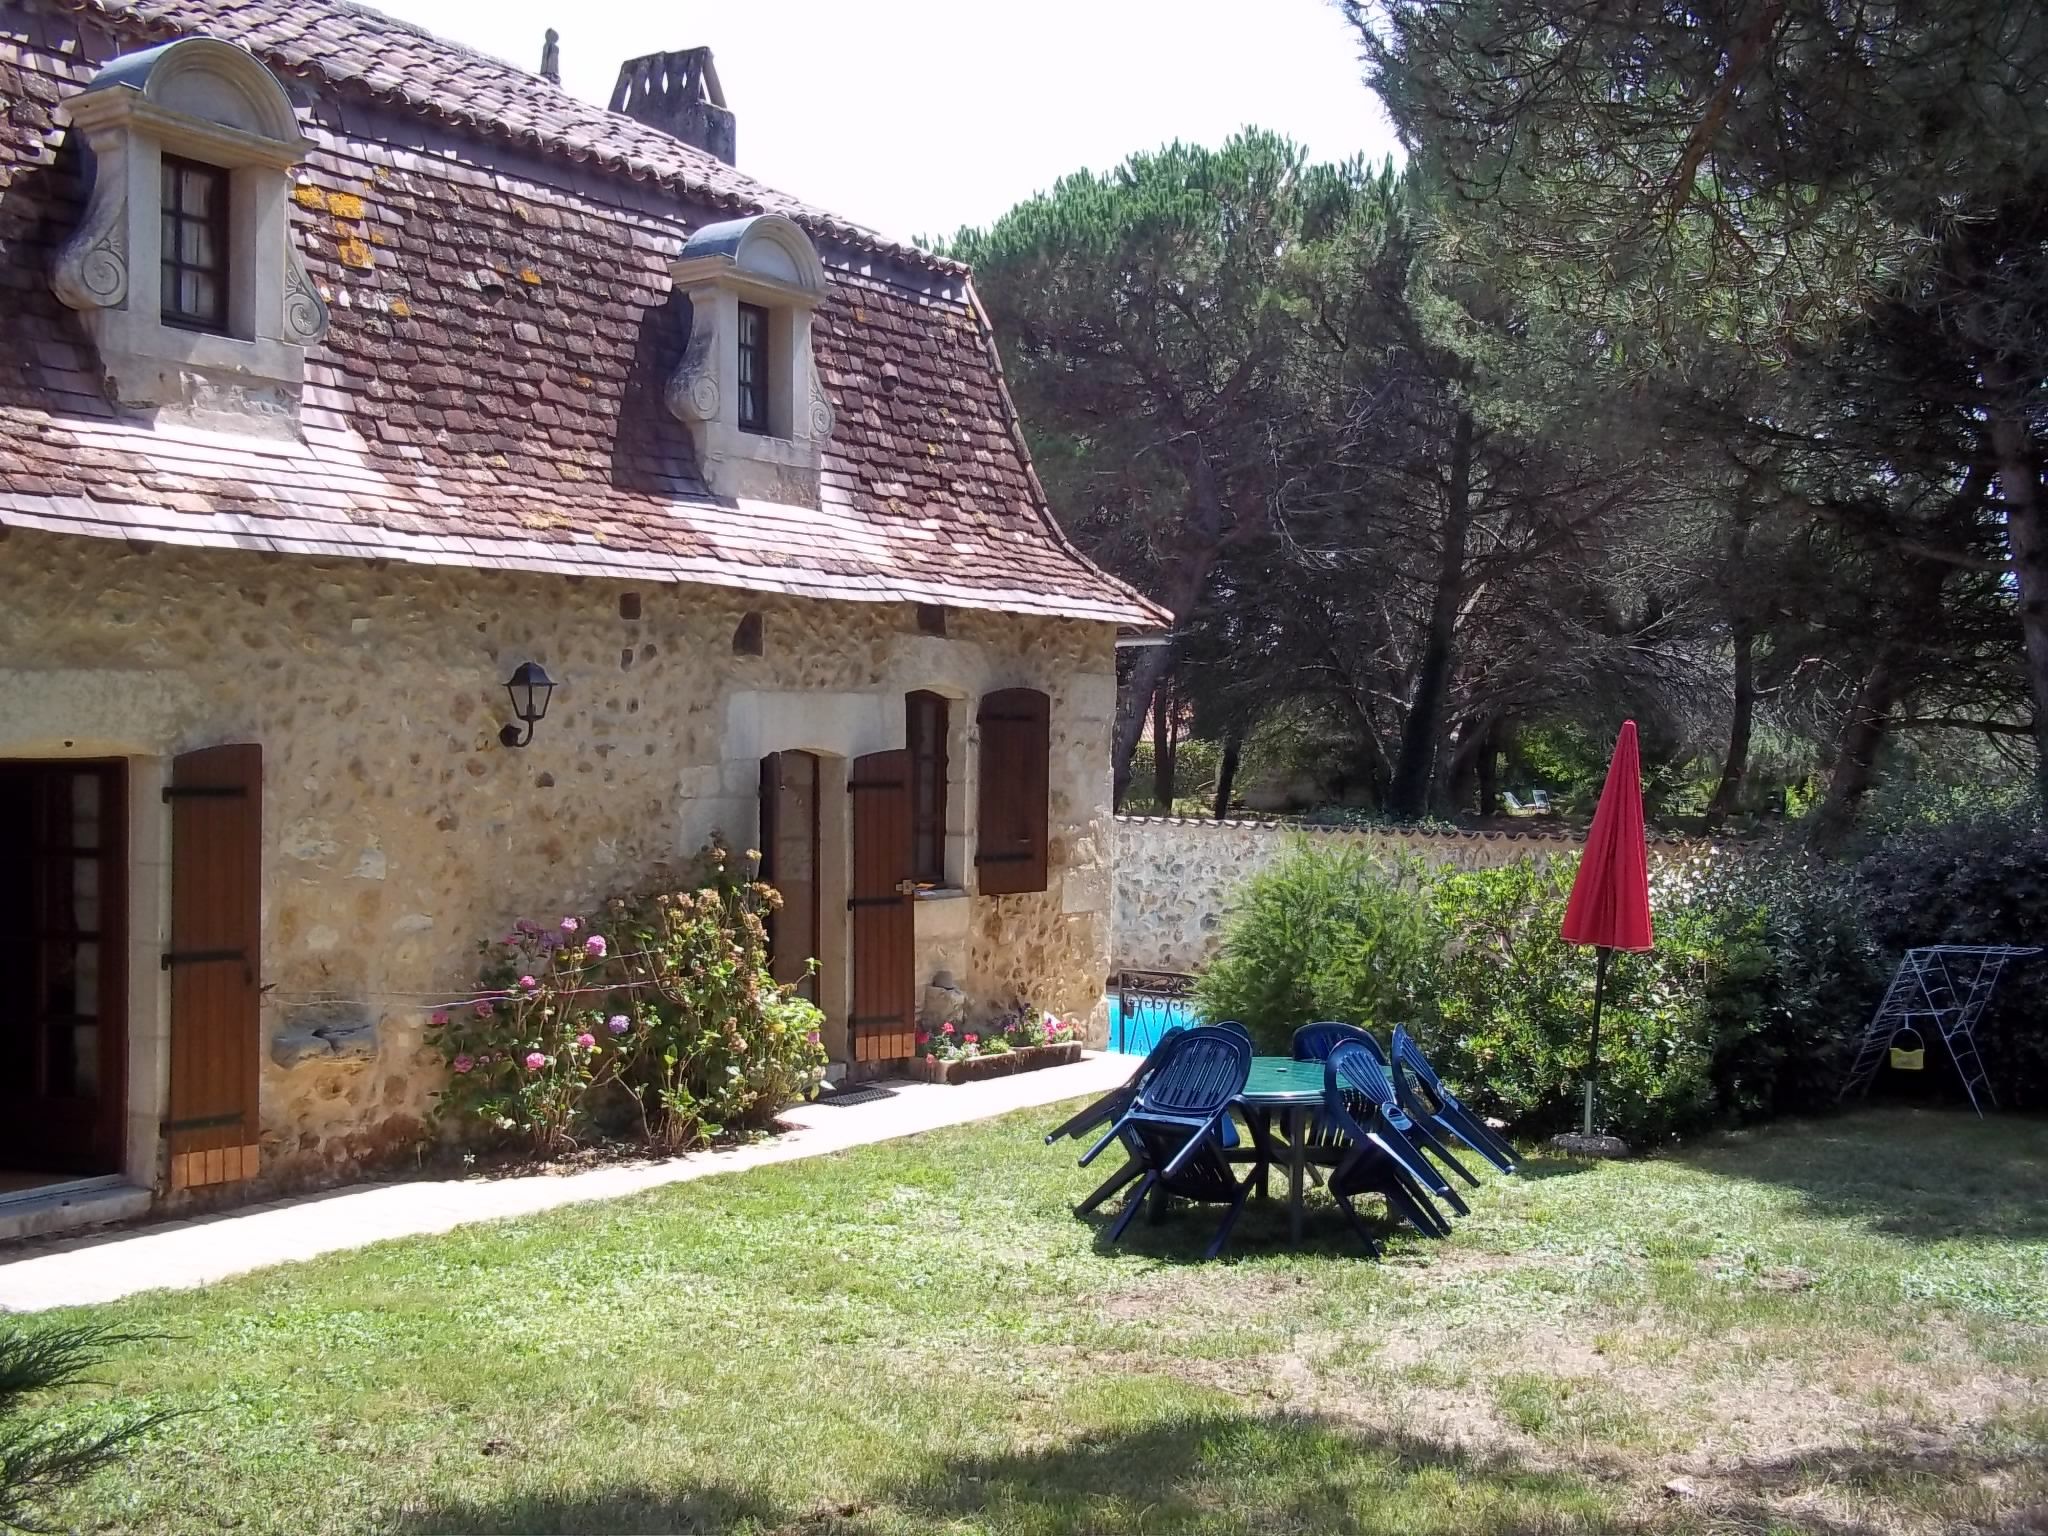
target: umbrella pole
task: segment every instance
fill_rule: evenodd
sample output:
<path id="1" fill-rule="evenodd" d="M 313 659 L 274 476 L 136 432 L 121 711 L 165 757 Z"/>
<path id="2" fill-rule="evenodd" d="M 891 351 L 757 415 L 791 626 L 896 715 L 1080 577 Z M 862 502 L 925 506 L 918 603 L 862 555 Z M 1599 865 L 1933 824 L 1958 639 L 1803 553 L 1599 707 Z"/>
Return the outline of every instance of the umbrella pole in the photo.
<path id="1" fill-rule="evenodd" d="M 1597 947 L 1596 980 L 1593 1007 L 1588 1073 L 1585 1085 L 1583 1129 L 1585 1135 L 1592 1136 L 1594 1127 L 1595 1088 L 1599 1066 L 1599 1042 L 1605 978 L 1612 951 L 1608 946 Z"/>

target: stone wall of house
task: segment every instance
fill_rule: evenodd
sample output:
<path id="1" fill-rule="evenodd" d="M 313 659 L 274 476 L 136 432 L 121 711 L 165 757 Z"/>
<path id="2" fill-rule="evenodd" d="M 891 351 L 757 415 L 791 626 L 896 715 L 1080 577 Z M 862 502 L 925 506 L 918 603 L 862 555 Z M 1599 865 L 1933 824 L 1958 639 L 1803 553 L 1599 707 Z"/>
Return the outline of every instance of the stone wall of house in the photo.
<path id="1" fill-rule="evenodd" d="M 758 758 L 767 751 L 813 750 L 843 778 L 851 757 L 904 744 L 902 693 L 924 687 L 953 697 L 949 861 L 971 887 L 973 699 L 994 687 L 1036 686 L 1052 696 L 1050 889 L 1043 895 L 920 902 L 918 983 L 947 969 L 978 1009 L 1025 1000 L 1084 1015 L 1101 1038 L 1110 928 L 1108 738 L 1115 686 L 1109 627 L 951 610 L 946 637 L 921 634 L 910 606 L 811 602 L 703 588 L 198 552 L 19 533 L 0 544 L 0 756 L 120 756 L 129 762 L 138 817 L 134 847 L 131 1144 L 145 1146 L 164 1109 L 164 1001 L 158 966 L 168 875 L 165 822 L 148 814 L 172 755 L 216 742 L 251 741 L 264 747 L 264 1175 L 271 1180 L 322 1175 L 415 1139 L 438 1075 L 422 1033 L 432 999 L 462 995 L 474 978 L 477 941 L 524 915 L 546 920 L 671 876 L 714 830 L 742 848 L 757 838 Z M 503 748 L 504 678 L 524 659 L 540 661 L 561 684 L 529 747 Z M 748 610 L 764 616 L 763 655 L 734 654 L 733 630 Z M 844 943 L 833 941 L 824 959 L 842 968 L 825 1001 L 844 997 Z M 847 1038 L 839 1017 L 827 1041 L 843 1057 Z"/>
<path id="2" fill-rule="evenodd" d="M 1518 860 L 1576 851 L 1579 841 L 1565 837 L 1500 832 L 1411 832 L 1372 828 L 1306 828 L 1274 822 L 1118 817 L 1113 820 L 1114 955 L 1117 969 L 1195 972 L 1215 953 L 1233 891 L 1244 879 L 1276 861 L 1296 836 L 1359 847 L 1391 857 L 1405 855 L 1460 869 L 1492 868 Z"/>

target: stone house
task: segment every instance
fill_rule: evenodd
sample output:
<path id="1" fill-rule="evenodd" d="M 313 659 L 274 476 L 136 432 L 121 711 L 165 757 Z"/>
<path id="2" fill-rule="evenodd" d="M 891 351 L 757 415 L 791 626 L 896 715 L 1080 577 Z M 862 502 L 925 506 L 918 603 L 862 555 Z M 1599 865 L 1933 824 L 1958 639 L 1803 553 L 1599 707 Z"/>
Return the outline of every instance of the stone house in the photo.
<path id="1" fill-rule="evenodd" d="M 767 189 L 730 164 L 736 126 L 703 50 L 628 61 L 609 112 L 580 103 L 553 83 L 338 0 L 0 0 L 0 1057 L 0 1233 L 123 1215 L 195 1192 L 331 1177 L 416 1138 L 438 1075 L 422 1035 L 433 1000 L 470 985 L 480 938 L 657 882 L 715 834 L 761 848 L 789 903 L 776 922 L 776 966 L 796 976 L 814 956 L 831 1057 L 855 1075 L 909 1054 L 919 998 L 945 972 L 979 1009 L 1031 1002 L 1101 1024 L 1109 939 L 1109 736 L 1117 640 L 1167 616 L 1084 559 L 1059 533 L 1033 474 L 968 271 Z"/>

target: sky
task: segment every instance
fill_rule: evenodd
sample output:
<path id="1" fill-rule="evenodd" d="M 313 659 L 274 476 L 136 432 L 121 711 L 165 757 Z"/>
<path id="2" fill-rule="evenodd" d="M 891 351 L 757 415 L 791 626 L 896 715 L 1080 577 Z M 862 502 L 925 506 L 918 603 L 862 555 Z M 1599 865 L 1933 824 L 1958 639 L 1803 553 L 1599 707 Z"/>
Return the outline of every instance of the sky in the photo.
<path id="1" fill-rule="evenodd" d="M 537 69 L 546 28 L 561 32 L 563 86 L 579 96 L 606 106 L 621 62 L 648 53 L 709 44 L 737 124 L 738 167 L 769 185 L 895 238 L 950 235 L 964 225 L 981 225 L 1076 168 L 1102 169 L 1174 139 L 1215 145 L 1246 123 L 1286 133 L 1323 160 L 1395 152 L 1395 138 L 1376 100 L 1363 86 L 1353 36 L 1330 0 L 974 0 L 723 0 L 719 4 L 665 5 L 645 0 L 368 0 L 374 7 L 530 70 Z"/>

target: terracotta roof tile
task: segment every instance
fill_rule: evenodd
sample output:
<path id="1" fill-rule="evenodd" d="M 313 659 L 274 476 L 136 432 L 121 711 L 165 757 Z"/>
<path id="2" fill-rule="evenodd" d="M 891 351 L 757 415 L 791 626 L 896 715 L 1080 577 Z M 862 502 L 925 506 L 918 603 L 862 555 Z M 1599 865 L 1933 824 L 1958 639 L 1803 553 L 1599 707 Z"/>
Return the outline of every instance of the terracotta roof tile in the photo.
<path id="1" fill-rule="evenodd" d="M 6 0 L 0 33 L 0 520 L 62 532 L 688 581 L 852 600 L 920 601 L 1150 625 L 1165 615 L 1085 561 L 1059 534 L 1028 464 L 986 323 L 959 268 L 897 247 L 776 193 L 667 136 L 576 101 L 548 83 L 341 0 L 78 0 L 68 11 Z M 77 221 L 82 191 L 51 114 L 5 111 L 6 100 L 47 103 L 75 90 L 108 58 L 180 29 L 248 43 L 275 68 L 313 83 L 302 121 L 314 145 L 294 204 L 295 238 L 333 313 L 328 337 L 309 354 L 300 435 L 263 439 L 115 412 L 98 393 L 89 338 L 46 286 L 52 248 Z M 789 212 L 817 238 L 831 278 L 814 330 L 818 367 L 839 419 L 824 456 L 822 510 L 716 502 L 705 493 L 689 435 L 661 403 L 688 327 L 667 270 L 690 230 L 737 208 Z M 390 103 L 400 95 L 455 132 L 425 132 Z M 493 149 L 508 137 L 540 145 L 544 155 Z"/>

